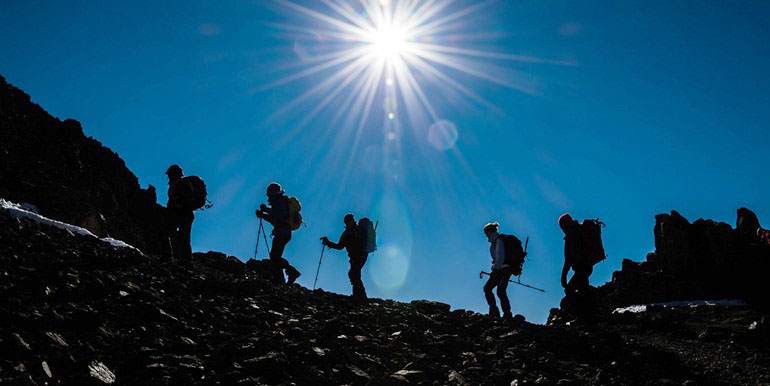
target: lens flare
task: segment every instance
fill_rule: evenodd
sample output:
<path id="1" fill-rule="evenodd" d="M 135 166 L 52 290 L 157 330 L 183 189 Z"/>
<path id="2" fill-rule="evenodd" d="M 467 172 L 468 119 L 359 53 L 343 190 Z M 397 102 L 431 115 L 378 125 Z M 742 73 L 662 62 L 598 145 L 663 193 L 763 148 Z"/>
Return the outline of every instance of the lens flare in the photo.
<path id="1" fill-rule="evenodd" d="M 447 150 L 453 148 L 457 140 L 459 135 L 455 124 L 446 120 L 440 120 L 429 127 L 427 138 L 429 143 L 435 148 L 439 150 Z"/>
<path id="2" fill-rule="evenodd" d="M 368 263 L 371 267 L 368 272 L 372 280 L 380 291 L 389 296 L 395 295 L 404 284 L 410 268 L 413 239 L 412 221 L 408 210 L 403 200 L 397 192 L 392 190 L 386 190 L 377 202 L 372 218 L 378 220 L 378 238 L 379 248 L 370 258 Z"/>
<path id="3" fill-rule="evenodd" d="M 369 259 L 369 272 L 372 280 L 379 290 L 387 296 L 392 296 L 398 292 L 405 282 L 409 271 L 410 264 L 409 259 L 406 255 L 397 245 L 390 244 L 379 247 L 376 258 Z"/>

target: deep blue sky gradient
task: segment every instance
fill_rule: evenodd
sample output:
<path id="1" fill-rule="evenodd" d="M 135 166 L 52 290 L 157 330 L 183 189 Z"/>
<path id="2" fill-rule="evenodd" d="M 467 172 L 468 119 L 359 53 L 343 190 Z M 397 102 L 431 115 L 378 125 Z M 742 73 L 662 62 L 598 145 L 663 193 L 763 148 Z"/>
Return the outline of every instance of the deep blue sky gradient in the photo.
<path id="1" fill-rule="evenodd" d="M 578 218 L 599 217 L 607 223 L 604 238 L 609 259 L 596 267 L 592 284 L 607 282 L 624 257 L 639 261 L 653 248 L 654 214 L 676 209 L 691 220 L 703 217 L 734 223 L 736 207 L 749 206 L 765 221 L 770 219 L 768 172 L 770 135 L 770 44 L 770 3 L 759 1 L 639 2 L 497 1 L 467 19 L 465 28 L 470 32 L 491 32 L 494 39 L 478 43 L 486 49 L 562 61 L 570 64 L 495 62 L 496 66 L 518 71 L 537 82 L 538 92 L 531 95 L 467 76 L 457 78 L 498 108 L 499 113 L 468 99 L 428 90 L 443 118 L 455 124 L 460 136 L 454 149 L 442 152 L 427 145 L 424 127 L 409 127 L 395 140 L 401 150 L 367 167 L 367 148 L 385 149 L 381 116 L 368 120 L 360 148 L 351 149 L 351 133 L 331 123 L 337 106 L 331 106 L 293 137 L 286 137 L 307 110 L 297 109 L 277 120 L 269 116 L 321 80 L 323 75 L 267 89 L 263 85 L 295 71 L 298 61 L 293 40 L 271 23 L 292 21 L 294 15 L 267 1 L 147 1 L 115 2 L 6 1 L 0 9 L 0 73 L 56 117 L 79 119 L 87 133 L 119 153 L 144 186 L 152 184 L 165 191 L 165 169 L 173 162 L 206 180 L 215 208 L 198 214 L 193 230 L 193 250 L 218 250 L 246 259 L 253 256 L 257 222 L 252 211 L 263 201 L 266 184 L 274 179 L 302 200 L 308 227 L 297 232 L 285 255 L 304 273 L 298 282 L 311 288 L 323 234 L 335 238 L 342 232 L 342 217 L 347 211 L 380 219 L 382 250 L 372 256 L 363 276 L 370 295 L 405 300 L 427 298 L 450 303 L 453 307 L 486 311 L 478 271 L 489 268 L 488 245 L 481 230 L 486 221 L 499 220 L 503 231 L 530 238 L 530 257 L 522 280 L 548 290 L 543 294 L 511 285 L 509 292 L 515 311 L 541 323 L 563 294 L 558 283 L 563 240 L 555 219 L 567 210 Z M 348 293 L 347 259 L 342 252 L 327 252 L 318 285 L 329 291 Z M 345 176 L 343 172 L 349 155 L 356 166 Z"/>

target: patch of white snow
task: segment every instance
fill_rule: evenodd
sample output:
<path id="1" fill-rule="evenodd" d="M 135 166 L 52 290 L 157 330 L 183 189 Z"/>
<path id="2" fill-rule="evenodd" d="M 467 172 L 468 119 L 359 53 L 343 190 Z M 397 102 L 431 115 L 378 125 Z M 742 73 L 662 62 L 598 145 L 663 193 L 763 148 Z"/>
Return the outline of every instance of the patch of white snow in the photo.
<path id="1" fill-rule="evenodd" d="M 13 218 L 24 218 L 29 219 L 41 224 L 52 226 L 80 235 L 95 237 L 91 232 L 83 228 L 62 222 L 50 219 L 35 212 L 36 208 L 30 204 L 19 205 L 0 198 L 0 209 L 6 209 Z M 115 247 L 130 248 L 139 251 L 138 249 L 122 241 L 107 237 L 99 239 Z"/>
<path id="2" fill-rule="evenodd" d="M 648 307 L 669 308 L 681 308 L 685 307 L 694 308 L 705 306 L 714 307 L 712 306 L 725 307 L 740 307 L 746 305 L 745 301 L 733 299 L 724 299 L 722 300 L 700 300 L 678 301 L 674 301 L 657 303 L 634 305 L 615 309 L 612 313 L 616 313 L 620 314 L 628 312 L 635 313 L 639 313 L 647 311 Z"/>

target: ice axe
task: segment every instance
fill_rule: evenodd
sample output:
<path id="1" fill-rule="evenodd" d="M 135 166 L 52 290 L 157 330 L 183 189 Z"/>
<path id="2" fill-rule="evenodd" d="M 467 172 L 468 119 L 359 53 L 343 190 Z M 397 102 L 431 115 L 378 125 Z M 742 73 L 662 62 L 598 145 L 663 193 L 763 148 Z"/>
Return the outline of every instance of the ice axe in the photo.
<path id="1" fill-rule="evenodd" d="M 545 291 L 542 289 L 531 286 L 526 284 L 519 281 L 514 281 L 509 279 L 508 282 L 516 284 L 522 286 L 539 291 L 544 293 Z M 490 273 L 484 271 L 480 271 L 479 278 L 483 278 L 484 275 L 490 275 Z"/>

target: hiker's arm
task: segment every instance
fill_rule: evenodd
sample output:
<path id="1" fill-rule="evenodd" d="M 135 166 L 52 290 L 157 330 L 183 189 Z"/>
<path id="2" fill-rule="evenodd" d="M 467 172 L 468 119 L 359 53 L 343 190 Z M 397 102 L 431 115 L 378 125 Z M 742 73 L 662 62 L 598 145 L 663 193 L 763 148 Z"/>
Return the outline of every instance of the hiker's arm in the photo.
<path id="1" fill-rule="evenodd" d="M 567 284 L 567 275 L 570 268 L 570 267 L 566 260 L 565 261 L 562 271 L 561 278 L 561 284 L 563 288 L 566 288 Z"/>
<path id="2" fill-rule="evenodd" d="M 331 241 L 327 238 L 326 237 L 322 238 L 324 245 L 325 245 L 331 249 L 340 250 L 344 248 L 343 239 L 345 235 L 344 232 L 343 234 L 340 238 L 340 239 L 339 243 L 335 243 Z"/>

